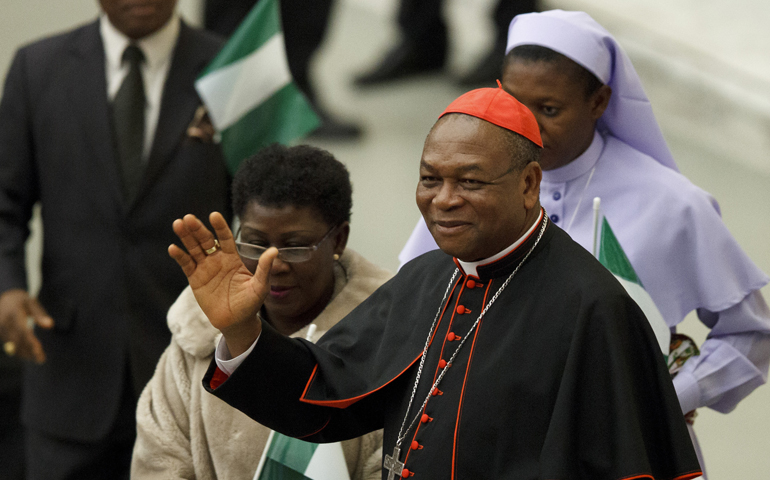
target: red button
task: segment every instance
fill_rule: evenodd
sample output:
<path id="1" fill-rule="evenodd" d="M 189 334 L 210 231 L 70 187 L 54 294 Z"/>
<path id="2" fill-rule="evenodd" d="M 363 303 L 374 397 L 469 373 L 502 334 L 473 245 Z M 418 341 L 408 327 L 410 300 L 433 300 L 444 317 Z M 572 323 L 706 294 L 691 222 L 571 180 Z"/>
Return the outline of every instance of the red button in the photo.
<path id="1" fill-rule="evenodd" d="M 412 471 L 411 473 L 408 469 L 404 468 L 402 471 L 401 476 L 403 478 L 407 478 L 414 475 Z"/>
<path id="2" fill-rule="evenodd" d="M 458 307 L 457 305 L 456 312 L 459 314 L 464 314 L 466 310 L 466 309 L 463 305 L 459 305 Z"/>
<path id="3" fill-rule="evenodd" d="M 414 441 L 413 441 L 411 445 L 411 449 L 414 450 L 422 449 L 423 448 L 416 440 Z"/>
<path id="4" fill-rule="evenodd" d="M 433 396 L 443 395 L 443 392 L 438 389 L 434 389 L 431 394 Z"/>
<path id="5" fill-rule="evenodd" d="M 477 283 L 473 280 L 469 280 L 466 282 L 466 286 L 469 288 L 475 288 L 476 284 Z"/>
<path id="6" fill-rule="evenodd" d="M 438 364 L 438 367 L 442 369 L 446 367 L 447 363 L 444 359 L 441 359 Z"/>
<path id="7" fill-rule="evenodd" d="M 453 332 L 449 332 L 447 336 L 447 340 L 450 341 L 454 341 L 456 337 L 456 336 Z"/>
<path id="8" fill-rule="evenodd" d="M 427 415 L 428 414 L 423 414 L 421 418 L 421 422 L 423 423 L 427 423 L 433 420 L 432 419 L 432 418 Z"/>

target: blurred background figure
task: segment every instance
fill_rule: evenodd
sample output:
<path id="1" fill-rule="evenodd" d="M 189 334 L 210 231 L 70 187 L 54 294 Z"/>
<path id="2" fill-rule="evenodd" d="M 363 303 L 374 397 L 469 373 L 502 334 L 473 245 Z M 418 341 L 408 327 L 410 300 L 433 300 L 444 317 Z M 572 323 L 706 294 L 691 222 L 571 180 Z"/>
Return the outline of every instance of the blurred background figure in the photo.
<path id="1" fill-rule="evenodd" d="M 7 73 L 0 109 L 0 337 L 5 353 L 25 360 L 22 411 L 27 456 L 26 473 L 28 479 L 127 479 L 136 432 L 135 415 L 137 399 L 171 337 L 165 322 L 165 313 L 184 287 L 185 279 L 164 251 L 172 241 L 169 227 L 173 219 L 193 209 L 200 216 L 219 208 L 229 217 L 229 179 L 221 151 L 210 136 L 191 138 L 186 135 L 201 105 L 192 82 L 223 45 L 219 37 L 188 27 L 176 13 L 176 0 L 161 0 L 139 3 L 123 0 L 99 0 L 100 18 L 78 28 L 19 48 Z M 43 228 L 42 280 L 39 295 L 30 294 L 25 268 L 25 246 L 34 204 L 40 202 Z"/>
<path id="2" fill-rule="evenodd" d="M 291 0 L 280 2 L 281 11 L 289 68 L 296 83 L 308 98 L 322 122 L 321 126 L 312 133 L 315 137 L 332 140 L 355 140 L 361 137 L 363 131 L 361 127 L 353 122 L 340 119 L 323 106 L 316 92 L 317 83 L 312 80 L 311 63 L 327 32 L 329 19 L 333 4 L 332 0 Z M 204 22 L 205 28 L 226 37 L 230 36 L 259 0 L 205 0 Z"/>
<path id="3" fill-rule="evenodd" d="M 449 49 L 448 28 L 442 12 L 442 0 L 401 0 L 398 12 L 397 20 L 401 38 L 371 70 L 358 76 L 354 82 L 359 86 L 376 85 L 419 74 L 440 71 L 446 66 Z M 536 8 L 537 0 L 498 0 L 493 15 L 495 33 L 492 48 L 457 82 L 464 87 L 490 86 L 499 75 L 506 44 L 508 26 L 513 17 L 519 14 L 533 12 Z"/>

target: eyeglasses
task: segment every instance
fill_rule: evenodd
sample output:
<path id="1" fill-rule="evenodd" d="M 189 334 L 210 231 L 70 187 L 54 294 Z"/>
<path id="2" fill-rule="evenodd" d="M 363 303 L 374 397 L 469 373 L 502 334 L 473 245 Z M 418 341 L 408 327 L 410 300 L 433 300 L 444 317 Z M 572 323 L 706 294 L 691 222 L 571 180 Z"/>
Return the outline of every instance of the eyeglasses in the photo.
<path id="1" fill-rule="evenodd" d="M 278 258 L 284 262 L 291 263 L 300 263 L 310 260 L 311 256 L 328 237 L 336 230 L 338 226 L 334 226 L 325 234 L 323 238 L 313 245 L 306 247 L 296 247 L 278 248 Z M 238 253 L 241 257 L 253 260 L 258 260 L 263 253 L 270 247 L 266 247 L 248 243 L 244 243 L 237 240 L 235 242 Z M 240 240 L 240 226 L 236 238 Z"/>

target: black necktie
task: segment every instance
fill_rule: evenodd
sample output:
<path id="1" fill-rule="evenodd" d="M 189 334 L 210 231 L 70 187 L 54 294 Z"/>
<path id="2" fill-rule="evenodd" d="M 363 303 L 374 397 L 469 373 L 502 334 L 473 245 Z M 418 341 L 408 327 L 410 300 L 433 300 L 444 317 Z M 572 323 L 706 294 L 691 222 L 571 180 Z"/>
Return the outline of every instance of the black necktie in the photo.
<path id="1" fill-rule="evenodd" d="M 121 61 L 129 63 L 129 71 L 118 91 L 112 103 L 112 109 L 117 155 L 120 163 L 123 182 L 123 192 L 126 200 L 131 200 L 136 193 L 142 173 L 145 123 L 145 107 L 146 101 L 143 81 L 140 69 L 144 56 L 141 50 L 135 45 L 130 45 L 125 49 Z"/>

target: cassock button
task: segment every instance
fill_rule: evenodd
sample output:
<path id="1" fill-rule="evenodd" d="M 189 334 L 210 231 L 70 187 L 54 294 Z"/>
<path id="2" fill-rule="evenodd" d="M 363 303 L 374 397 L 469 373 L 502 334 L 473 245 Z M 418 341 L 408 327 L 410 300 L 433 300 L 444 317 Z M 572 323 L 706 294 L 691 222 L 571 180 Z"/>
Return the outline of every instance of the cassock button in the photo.
<path id="1" fill-rule="evenodd" d="M 456 311 L 458 314 L 463 314 L 466 312 L 466 308 L 462 305 L 458 305 L 460 306 L 457 306 Z"/>
<path id="2" fill-rule="evenodd" d="M 427 423 L 432 421 L 433 419 L 426 414 L 423 414 L 421 418 L 421 423 Z"/>
<path id="3" fill-rule="evenodd" d="M 444 359 L 441 359 L 438 364 L 438 367 L 442 369 L 446 367 L 447 363 Z"/>
<path id="4" fill-rule="evenodd" d="M 414 473 L 405 468 L 402 471 L 401 476 L 402 478 L 406 478 L 410 477 L 414 475 Z"/>
<path id="5" fill-rule="evenodd" d="M 431 393 L 432 396 L 436 396 L 443 395 L 443 393 L 442 391 L 438 389 L 434 389 Z"/>
<path id="6" fill-rule="evenodd" d="M 476 287 L 476 282 L 473 280 L 471 279 L 466 282 L 466 286 L 471 289 Z"/>
<path id="7" fill-rule="evenodd" d="M 561 193 L 557 191 L 553 193 L 553 199 L 556 201 L 560 200 L 561 196 Z"/>
<path id="8" fill-rule="evenodd" d="M 550 217 L 551 221 L 555 222 L 553 223 L 558 223 L 559 221 L 559 216 L 555 214 L 552 214 Z"/>
<path id="9" fill-rule="evenodd" d="M 453 332 L 449 332 L 447 335 L 447 340 L 450 341 L 454 341 L 456 337 L 456 336 Z"/>
<path id="10" fill-rule="evenodd" d="M 416 440 L 412 442 L 411 447 L 412 450 L 416 450 L 424 448 L 422 447 L 424 446 L 420 445 Z"/>

